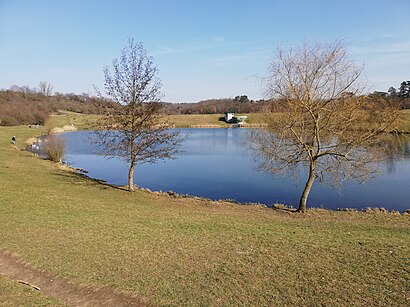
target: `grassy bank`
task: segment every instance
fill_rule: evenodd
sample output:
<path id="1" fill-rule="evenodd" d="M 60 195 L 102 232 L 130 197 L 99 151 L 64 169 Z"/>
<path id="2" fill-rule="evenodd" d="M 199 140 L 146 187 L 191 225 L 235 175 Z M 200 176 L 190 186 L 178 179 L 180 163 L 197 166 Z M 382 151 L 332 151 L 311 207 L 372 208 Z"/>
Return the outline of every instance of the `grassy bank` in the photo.
<path id="1" fill-rule="evenodd" d="M 224 115 L 220 114 L 195 114 L 191 115 L 169 115 L 164 118 L 174 124 L 177 128 L 200 127 L 218 127 L 225 128 L 233 126 L 219 119 Z M 82 114 L 70 112 L 62 112 L 59 114 L 52 114 L 46 124 L 46 130 L 55 127 L 62 127 L 66 125 L 75 125 L 79 129 L 88 129 L 92 123 L 98 120 L 98 116 L 94 115 Z M 263 123 L 263 114 L 253 113 L 249 114 L 245 114 L 248 116 L 247 123 L 252 124 L 259 124 Z"/>
<path id="2" fill-rule="evenodd" d="M 194 114 L 192 115 L 170 115 L 166 117 L 170 122 L 175 123 L 175 126 L 180 128 L 191 127 L 197 127 L 195 126 L 204 127 L 231 127 L 231 124 L 227 124 L 219 119 L 224 115 L 220 114 Z M 398 123 L 393 127 L 398 130 L 406 133 L 410 133 L 410 110 L 402 110 L 401 113 L 401 117 Z M 246 123 L 251 126 L 255 126 L 262 125 L 266 124 L 266 113 L 249 113 L 247 114 L 237 114 L 240 115 L 247 115 L 248 117 Z M 281 114 L 277 113 L 279 116 Z"/>
<path id="3" fill-rule="evenodd" d="M 37 158 L 27 152 L 19 150 L 9 143 L 11 135 L 17 135 L 17 145 L 22 146 L 25 139 L 42 131 L 22 127 L 0 128 L 0 248 L 14 252 L 36 267 L 79 283 L 96 286 L 106 286 L 136 294 L 147 303 L 165 305 L 348 305 L 405 305 L 409 303 L 410 216 L 376 213 L 337 212 L 313 210 L 304 215 L 254 206 L 249 207 L 201 200 L 173 198 L 140 191 L 133 193 L 102 185 L 49 162 Z M 15 297 L 15 303 L 19 305 L 19 294 L 8 286 L 10 281 L 0 281 L 0 287 L 8 298 Z"/>
<path id="4" fill-rule="evenodd" d="M 187 127 L 195 127 L 200 126 L 205 127 L 209 126 L 210 127 L 231 127 L 233 124 L 227 124 L 220 118 L 223 117 L 223 114 L 193 114 L 191 115 L 170 115 L 166 117 L 170 122 L 174 123 L 176 127 L 184 128 Z M 248 116 L 246 123 L 253 125 L 254 124 L 259 124 L 263 123 L 263 114 L 253 113 L 248 114 L 242 114 Z M 241 113 L 237 115 L 242 115 Z"/>
<path id="5" fill-rule="evenodd" d="M 90 114 L 85 114 L 70 112 L 64 111 L 66 112 L 60 112 L 57 114 L 52 114 L 46 122 L 45 126 L 45 130 L 48 130 L 54 127 L 62 127 L 68 125 L 73 125 L 80 129 L 86 129 L 90 127 L 94 122 L 98 120 L 99 116 Z"/>
<path id="6" fill-rule="evenodd" d="M 181 128 L 194 127 L 220 127 L 222 128 L 231 127 L 231 124 L 227 124 L 219 119 L 224 115 L 222 114 L 194 114 L 190 115 L 169 115 L 165 118 L 170 122 L 175 124 L 175 127 Z M 85 129 L 91 126 L 89 125 L 99 119 L 97 115 L 82 114 L 71 112 L 62 112 L 59 114 L 52 114 L 46 124 L 46 131 L 53 127 L 61 127 L 73 124 L 79 129 Z M 403 110 L 401 113 L 401 118 L 399 123 L 394 127 L 401 131 L 410 133 L 410 110 Z M 250 126 L 255 125 L 261 125 L 265 124 L 266 116 L 264 113 L 251 113 L 247 114 L 242 114 L 248 116 L 246 121 Z"/>

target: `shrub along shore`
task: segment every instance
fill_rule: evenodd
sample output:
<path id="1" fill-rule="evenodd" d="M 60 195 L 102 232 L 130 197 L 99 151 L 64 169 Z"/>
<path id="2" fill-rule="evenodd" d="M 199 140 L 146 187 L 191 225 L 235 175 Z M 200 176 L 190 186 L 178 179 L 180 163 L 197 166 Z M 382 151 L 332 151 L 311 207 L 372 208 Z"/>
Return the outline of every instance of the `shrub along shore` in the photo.
<path id="1" fill-rule="evenodd" d="M 24 150 L 25 140 L 47 132 L 45 128 L 36 129 L 21 126 L 0 128 L 0 248 L 18 254 L 21 259 L 39 269 L 91 287 L 106 287 L 136 295 L 147 304 L 203 305 L 406 305 L 409 301 L 409 267 L 407 259 L 410 252 L 410 216 L 377 211 L 365 212 L 310 210 L 305 214 L 292 213 L 288 210 L 266 208 L 261 206 L 240 206 L 227 202 L 217 202 L 201 199 L 174 197 L 139 190 L 133 193 L 86 178 L 65 167 L 39 158 Z M 0 301 L 21 303 L 21 293 L 9 279 L 1 278 L 0 283 Z M 47 129 L 72 123 L 80 128 L 86 127 L 80 115 L 54 117 Z M 58 306 L 58 302 L 44 298 L 44 304 Z M 11 135 L 17 136 L 17 145 L 10 144 Z"/>

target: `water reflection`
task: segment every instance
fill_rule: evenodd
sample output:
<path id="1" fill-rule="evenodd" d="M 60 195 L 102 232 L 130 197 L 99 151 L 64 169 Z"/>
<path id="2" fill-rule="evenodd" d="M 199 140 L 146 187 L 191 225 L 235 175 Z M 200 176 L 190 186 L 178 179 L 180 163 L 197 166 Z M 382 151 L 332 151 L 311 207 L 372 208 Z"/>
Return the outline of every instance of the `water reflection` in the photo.
<path id="1" fill-rule="evenodd" d="M 234 199 L 241 202 L 258 202 L 266 204 L 283 203 L 290 205 L 297 205 L 304 183 L 304 179 L 296 180 L 280 177 L 273 178 L 265 173 L 257 171 L 258 162 L 252 156 L 247 147 L 248 139 L 250 130 L 245 129 L 181 129 L 182 134 L 189 134 L 189 138 L 182 144 L 182 152 L 178 155 L 176 160 L 169 160 L 152 165 L 143 165 L 136 169 L 135 183 L 142 187 L 154 190 L 172 190 L 178 193 L 183 193 L 216 199 Z M 351 181 L 343 182 L 339 190 L 329 185 L 325 182 L 314 185 L 309 199 L 309 206 L 322 207 L 333 209 L 347 207 L 365 208 L 369 206 L 400 210 L 409 209 L 410 189 L 410 138 L 405 136 L 392 136 L 390 143 L 385 146 L 394 146 L 400 149 L 396 154 L 387 157 L 386 161 L 380 165 L 381 175 L 369 180 L 364 184 L 358 184 Z M 125 185 L 127 180 L 127 166 L 123 161 L 116 159 L 107 160 L 94 154 L 93 145 L 86 140 L 93 136 L 92 132 L 79 131 L 60 135 L 66 140 L 67 152 L 66 159 L 71 165 L 88 170 L 90 177 L 103 179 L 112 184 Z"/>
<path id="2" fill-rule="evenodd" d="M 386 152 L 385 168 L 386 172 L 390 173 L 394 173 L 396 170 L 396 162 L 405 159 L 410 159 L 410 145 L 409 136 L 397 135 L 393 135 L 386 141 L 388 149 Z"/>

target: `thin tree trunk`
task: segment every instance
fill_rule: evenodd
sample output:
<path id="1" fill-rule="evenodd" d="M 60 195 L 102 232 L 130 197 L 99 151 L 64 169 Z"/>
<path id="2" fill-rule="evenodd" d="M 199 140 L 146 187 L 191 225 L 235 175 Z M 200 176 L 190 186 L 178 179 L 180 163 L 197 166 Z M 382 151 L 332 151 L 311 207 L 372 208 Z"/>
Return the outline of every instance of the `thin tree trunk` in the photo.
<path id="1" fill-rule="evenodd" d="M 134 191 L 134 184 L 133 180 L 134 174 L 134 163 L 131 163 L 129 170 L 128 177 L 128 183 L 129 191 Z"/>
<path id="2" fill-rule="evenodd" d="M 307 207 L 307 201 L 310 191 L 315 179 L 315 166 L 316 162 L 311 160 L 309 172 L 309 176 L 304 189 L 302 195 L 300 199 L 298 211 L 301 212 L 305 212 Z"/>

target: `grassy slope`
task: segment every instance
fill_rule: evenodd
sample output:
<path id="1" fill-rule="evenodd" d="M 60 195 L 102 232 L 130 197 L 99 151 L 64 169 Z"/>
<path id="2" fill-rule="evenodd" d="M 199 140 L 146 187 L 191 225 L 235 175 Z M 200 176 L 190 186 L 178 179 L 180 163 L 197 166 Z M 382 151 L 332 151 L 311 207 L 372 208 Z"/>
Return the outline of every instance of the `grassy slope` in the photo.
<path id="1" fill-rule="evenodd" d="M 89 125 L 100 117 L 97 115 L 83 114 L 64 111 L 66 112 L 60 112 L 60 115 L 56 114 L 52 114 L 46 123 L 45 131 L 54 127 L 62 127 L 66 125 L 75 125 L 79 129 L 88 129 Z"/>
<path id="2" fill-rule="evenodd" d="M 255 305 L 404 305 L 408 304 L 409 279 L 410 229 L 409 216 L 340 212 L 312 211 L 305 215 L 295 214 L 263 208 L 214 203 L 205 201 L 158 196 L 139 191 L 131 193 L 101 185 L 33 156 L 28 152 L 16 150 L 10 143 L 10 136 L 15 134 L 21 147 L 24 139 L 41 131 L 22 127 L 0 128 L 0 247 L 20 254 L 22 258 L 37 267 L 79 282 L 101 286 L 105 285 L 135 293 L 148 302 L 160 304 L 189 305 L 224 305 L 228 304 Z"/>
<path id="3" fill-rule="evenodd" d="M 195 125 L 201 125 L 205 126 L 208 125 L 226 127 L 231 127 L 233 124 L 227 124 L 223 121 L 221 121 L 218 119 L 224 115 L 222 114 L 194 114 L 190 115 L 170 115 L 166 117 L 170 122 L 175 123 L 175 127 L 189 127 Z M 250 114 L 246 114 L 248 118 L 246 122 L 250 124 L 257 124 L 262 122 L 262 115 L 257 113 L 252 113 Z M 241 113 L 237 115 L 242 115 Z"/>
<path id="4" fill-rule="evenodd" d="M 170 115 L 165 117 L 169 122 L 174 123 L 176 127 L 183 128 L 197 125 L 210 126 L 231 127 L 232 125 L 219 120 L 222 115 L 218 114 L 195 114 L 191 115 Z M 92 115 L 82 114 L 70 112 L 63 112 L 62 111 L 63 115 L 52 115 L 50 119 L 46 124 L 46 126 L 48 129 L 55 126 L 62 127 L 65 125 L 74 124 L 77 128 L 82 129 L 87 128 L 92 121 L 98 119 L 98 115 Z M 257 124 L 263 122 L 263 115 L 255 113 L 247 114 L 248 118 L 247 123 L 253 124 Z"/>
<path id="5" fill-rule="evenodd" d="M 172 115 L 168 116 L 168 121 L 175 123 L 175 127 L 189 127 L 193 125 L 204 125 L 202 126 L 211 125 L 215 125 L 223 127 L 230 127 L 231 125 L 219 120 L 222 115 L 220 114 L 199 114 L 195 115 Z M 402 116 L 401 120 L 397 125 L 398 130 L 410 133 L 410 109 L 401 111 Z M 242 114 L 248 116 L 246 122 L 249 124 L 264 124 L 265 114 L 261 113 L 252 113 L 248 114 Z M 237 115 L 242 115 L 241 113 Z"/>
<path id="6" fill-rule="evenodd" d="M 171 115 L 167 116 L 167 120 L 170 122 L 174 123 L 176 127 L 188 127 L 192 125 L 217 125 L 223 127 L 227 127 L 232 125 L 228 125 L 223 121 L 219 121 L 219 118 L 223 115 L 215 114 L 193 114 L 191 115 Z"/>
<path id="7" fill-rule="evenodd" d="M 170 115 L 166 117 L 168 121 L 175 124 L 176 127 L 189 127 L 195 125 L 229 127 L 232 125 L 219 120 L 222 114 L 194 114 L 192 115 Z M 99 117 L 96 115 L 92 115 L 69 112 L 63 112 L 64 115 L 52 115 L 50 119 L 46 124 L 47 129 L 55 126 L 62 127 L 69 124 L 74 124 L 77 128 L 82 129 L 87 128 L 90 122 L 95 121 Z M 397 127 L 400 130 L 410 132 L 410 110 L 402 110 L 402 119 L 400 123 Z M 248 117 L 246 121 L 249 124 L 264 124 L 265 115 L 262 113 L 252 113 L 246 114 Z"/>

